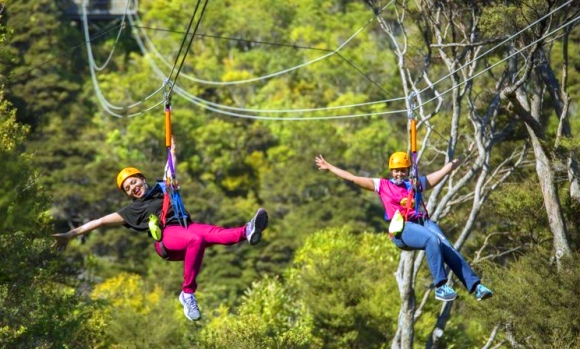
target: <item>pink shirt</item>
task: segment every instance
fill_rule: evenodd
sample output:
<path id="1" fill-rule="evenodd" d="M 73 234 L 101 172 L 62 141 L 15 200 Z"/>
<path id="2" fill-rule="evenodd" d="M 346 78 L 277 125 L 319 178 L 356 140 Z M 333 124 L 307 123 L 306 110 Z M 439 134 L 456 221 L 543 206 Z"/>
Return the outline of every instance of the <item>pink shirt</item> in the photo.
<path id="1" fill-rule="evenodd" d="M 398 209 L 402 213 L 404 213 L 406 209 L 406 205 L 402 205 L 401 201 L 408 198 L 409 193 L 411 186 L 410 180 L 405 180 L 399 184 L 394 183 L 392 180 L 381 178 L 373 178 L 375 191 L 379 196 L 383 204 L 385 211 L 385 220 L 390 220 Z M 406 217 L 408 220 L 412 220 L 417 217 L 417 215 L 413 205 Z M 426 177 L 422 175 L 419 179 L 423 188 L 426 188 Z M 423 213 L 420 211 L 418 217 L 422 217 Z"/>

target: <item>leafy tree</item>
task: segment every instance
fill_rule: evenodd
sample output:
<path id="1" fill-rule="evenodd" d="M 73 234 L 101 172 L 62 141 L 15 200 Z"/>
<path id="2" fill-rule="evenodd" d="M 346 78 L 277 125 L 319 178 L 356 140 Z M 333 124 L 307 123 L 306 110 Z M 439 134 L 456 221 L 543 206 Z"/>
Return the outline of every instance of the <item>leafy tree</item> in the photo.
<path id="1" fill-rule="evenodd" d="M 7 98 L 12 101 L 18 112 L 18 120 L 35 128 L 66 112 L 63 107 L 75 100 L 81 86 L 77 72 L 82 70 L 83 61 L 78 50 L 72 50 L 71 43 L 82 43 L 80 33 L 61 25 L 65 19 L 64 14 L 56 1 L 50 0 L 41 0 L 33 2 L 18 0 L 14 0 L 7 7 L 7 14 L 3 18 L 5 25 L 13 30 L 13 34 L 8 51 L 14 58 L 4 68 L 12 72 L 6 94 Z"/>
<path id="2" fill-rule="evenodd" d="M 569 137 L 571 133 L 568 111 L 570 99 L 567 93 L 567 66 L 563 67 L 562 78 L 558 80 L 555 73 L 556 67 L 551 63 L 549 58 L 552 47 L 549 33 L 560 25 L 565 27 L 563 58 L 567 62 L 569 33 L 573 26 L 570 22 L 570 14 L 577 14 L 580 10 L 577 5 L 568 5 L 565 12 L 554 12 L 558 7 L 562 7 L 565 3 L 557 1 L 547 3 L 538 1 L 533 4 L 534 10 L 530 11 L 517 0 L 514 4 L 498 5 L 487 8 L 482 17 L 482 26 L 487 28 L 491 37 L 500 34 L 494 29 L 501 25 L 507 25 L 505 18 L 511 18 L 508 28 L 510 33 L 527 27 L 529 20 L 539 24 L 522 35 L 514 36 L 504 50 L 510 55 L 504 73 L 511 83 L 499 89 L 501 98 L 525 124 L 536 160 L 536 169 L 547 213 L 552 218 L 549 222 L 551 231 L 554 237 L 554 253 L 557 258 L 572 252 L 558 191 L 558 184 L 553 169 L 555 161 L 554 149 L 563 137 Z M 577 200 L 580 196 L 580 181 L 578 177 L 578 166 L 576 157 L 565 151 L 563 155 L 566 161 L 569 174 L 570 196 Z M 558 120 L 558 130 L 555 134 L 549 130 L 549 119 L 554 117 Z M 523 53 L 527 60 L 523 63 L 517 55 L 511 55 L 517 47 L 523 47 L 517 51 Z M 544 99 L 550 107 L 549 111 L 545 108 Z"/>
<path id="3" fill-rule="evenodd" d="M 313 323 L 304 306 L 296 297 L 296 293 L 289 289 L 276 279 L 266 277 L 253 283 L 242 298 L 242 303 L 236 310 L 237 315 L 228 314 L 227 308 L 221 307 L 217 310 L 217 314 L 201 332 L 201 337 L 198 343 L 199 348 L 286 348 L 322 348 L 321 343 L 313 335 Z"/>
<path id="4" fill-rule="evenodd" d="M 133 274 L 120 273 L 116 276 L 106 280 L 95 287 L 91 294 L 91 298 L 101 304 L 96 316 L 104 319 L 102 326 L 106 336 L 99 345 L 103 347 L 143 348 L 164 348 L 168 346 L 174 348 L 186 348 L 186 327 L 188 323 L 183 321 L 182 307 L 171 298 L 167 297 L 166 293 L 158 286 L 154 285 L 150 287 L 146 285 L 140 276 Z"/>
<path id="5" fill-rule="evenodd" d="M 324 347 L 331 348 L 357 347 L 378 348 L 387 343 L 393 335 L 397 325 L 397 303 L 389 300 L 398 299 L 397 286 L 392 274 L 396 269 L 398 253 L 386 234 L 380 235 L 366 233 L 353 234 L 344 229 L 329 229 L 311 236 L 297 253 L 294 266 L 291 271 L 291 284 L 306 306 L 313 319 L 315 327 L 314 334 L 323 341 Z"/>
<path id="6" fill-rule="evenodd" d="M 579 273 L 579 259 L 576 255 L 564 259 L 564 267 L 558 270 L 555 264 L 550 262 L 550 250 L 539 246 L 534 251 L 518 257 L 516 261 L 508 266 L 486 264 L 487 275 L 502 296 L 486 305 L 471 304 L 470 308 L 477 312 L 488 315 L 480 317 L 480 321 L 484 322 L 490 327 L 494 327 L 501 330 L 499 337 L 500 341 L 512 347 L 533 348 L 576 348 L 580 343 L 578 338 L 580 329 L 577 321 Z"/>
<path id="7" fill-rule="evenodd" d="M 384 246 L 362 231 L 384 232 L 380 202 L 357 188 L 316 173 L 312 158 L 321 153 L 359 175 L 381 176 L 390 152 L 406 148 L 407 112 L 333 120 L 292 121 L 288 118 L 387 112 L 410 109 L 410 100 L 398 99 L 364 106 L 280 114 L 275 110 L 325 108 L 389 99 L 421 90 L 420 101 L 434 101 L 418 108 L 421 171 L 426 173 L 465 151 L 468 162 L 427 195 L 429 211 L 468 258 L 489 260 L 509 269 L 514 251 L 527 252 L 530 246 L 552 244 L 549 215 L 537 214 L 544 206 L 536 185 L 538 178 L 530 151 L 547 153 L 571 250 L 578 232 L 574 161 L 578 149 L 572 130 L 577 126 L 573 97 L 578 85 L 577 58 L 578 33 L 569 24 L 560 39 L 526 49 L 505 64 L 493 65 L 568 19 L 575 18 L 575 4 L 489 53 L 484 52 L 564 1 L 532 1 L 527 8 L 521 1 L 485 2 L 396 1 L 388 4 L 375 1 L 256 1 L 251 3 L 216 0 L 209 4 L 182 71 L 172 99 L 174 131 L 178 147 L 178 173 L 186 206 L 196 220 L 227 226 L 244 224 L 258 205 L 267 207 L 272 219 L 261 245 L 211 248 L 207 251 L 198 293 L 204 316 L 203 344 L 240 342 L 272 347 L 284 343 L 301 347 L 300 335 L 321 346 L 334 343 L 397 348 L 413 342 L 430 347 L 475 347 L 488 338 L 507 338 L 496 323 L 476 321 L 486 316 L 484 310 L 471 310 L 461 300 L 434 310 L 425 268 L 417 270 L 423 254 L 395 254 L 410 277 L 398 319 L 411 319 L 408 324 L 397 323 L 397 303 L 386 289 L 395 291 L 392 261 L 386 271 L 371 262 L 380 258 L 372 245 Z M 19 53 L 0 67 L 4 79 L 14 74 L 6 96 L 19 107 L 17 119 L 32 126 L 25 150 L 36 155 L 3 158 L 9 173 L 21 173 L 28 187 L 7 174 L 6 182 L 19 188 L 35 188 L 26 199 L 10 188 L 0 206 L 19 231 L 29 231 L 20 218 L 33 214 L 12 200 L 24 200 L 35 205 L 33 218 L 47 210 L 45 193 L 53 197 L 51 211 L 58 232 L 113 211 L 125 204 L 125 197 L 114 187 L 114 175 L 125 165 L 139 166 L 152 180 L 160 175 L 165 161 L 162 106 L 144 111 L 163 99 L 161 91 L 129 112 L 144 112 L 132 118 L 114 118 L 100 109 L 83 51 L 67 51 L 82 40 L 78 24 L 61 20 L 59 1 L 11 2 L 8 21 L 14 24 L 14 45 L 0 46 L 0 55 Z M 176 292 L 181 280 L 181 264 L 162 262 L 153 251 L 149 237 L 116 229 L 96 232 L 71 244 L 65 259 L 53 259 L 57 272 L 46 275 L 60 300 L 62 323 L 88 331 L 83 343 L 74 330 L 59 342 L 81 347 L 93 344 L 134 346 L 145 336 L 112 309 L 121 309 L 113 298 L 128 296 L 114 292 L 91 317 L 74 293 L 104 281 L 112 288 L 120 271 L 140 275 L 130 295 L 137 298 L 159 287 L 164 297 L 157 305 L 177 310 Z M 116 105 L 132 105 L 160 87 L 173 62 L 193 6 L 185 1 L 140 0 L 141 28 L 133 27 L 133 33 L 148 34 L 159 55 L 147 44 L 148 51 L 138 52 L 129 30 L 124 30 L 108 69 L 97 75 L 105 99 Z M 512 107 L 529 97 L 547 107 L 530 119 Z M 358 239 L 351 247 L 340 233 L 336 243 L 314 233 L 328 227 L 339 227 Z M 227 113 L 287 118 L 283 120 L 249 120 L 208 109 L 208 102 L 229 106 Z M 329 54 L 326 58 L 287 73 L 245 84 L 232 83 L 274 73 Z M 110 52 L 114 36 L 91 43 L 98 60 Z M 200 345 L 198 327 L 183 329 L 189 346 Z M 261 282 L 244 298 L 244 289 L 265 274 L 278 277 Z M 31 159 L 37 174 L 21 168 L 24 158 Z M 506 92 L 521 76 L 523 82 L 513 96 Z M 241 334 L 249 322 L 253 334 L 247 343 Z M 122 311 L 138 315 L 144 301 Z M 131 331 L 130 342 L 119 339 L 124 327 Z M 539 147 L 526 141 L 538 130 Z M 115 333 L 115 338 L 99 336 L 105 327 Z M 298 329 L 288 328 L 283 319 L 302 324 Z M 42 214 L 42 226 L 34 232 L 49 234 Z M 563 73 L 556 81 L 549 74 L 562 68 Z M 270 316 L 274 309 L 286 315 L 281 319 Z M 20 323 L 33 324 L 39 319 L 31 316 Z M 6 270 L 16 271 L 19 265 L 8 262 Z M 193 97 L 205 98 L 205 103 L 191 104 Z M 5 130 L 21 128 L 10 120 Z M 533 70 L 512 70 L 525 63 Z M 15 326 L 9 330 L 13 339 L 20 331 Z M 297 252 L 301 259 L 289 273 Z M 154 325 L 141 318 L 144 329 Z M 414 305 L 416 291 L 422 302 Z M 194 79 L 215 81 L 209 85 Z M 301 312 L 285 308 L 289 303 Z M 492 66 L 487 74 L 476 73 Z M 255 109 L 274 110 L 259 114 Z M 476 146 L 467 152 L 471 140 Z"/>
<path id="8" fill-rule="evenodd" d="M 51 251 L 47 238 L 52 230 L 50 217 L 47 211 L 49 207 L 49 198 L 45 190 L 39 183 L 39 175 L 33 164 L 31 155 L 23 152 L 23 143 L 29 131 L 29 127 L 16 122 L 16 112 L 0 93 L 0 164 L 3 169 L 2 196 L 0 203 L 0 210 L 2 217 L 0 239 L 0 262 L 2 266 L 0 274 L 0 342 L 6 347 L 19 347 L 60 348 L 64 347 L 89 348 L 93 346 L 100 334 L 99 325 L 90 323 L 92 306 L 81 302 L 72 287 L 79 283 L 73 280 L 77 270 L 75 266 L 55 257 Z"/>

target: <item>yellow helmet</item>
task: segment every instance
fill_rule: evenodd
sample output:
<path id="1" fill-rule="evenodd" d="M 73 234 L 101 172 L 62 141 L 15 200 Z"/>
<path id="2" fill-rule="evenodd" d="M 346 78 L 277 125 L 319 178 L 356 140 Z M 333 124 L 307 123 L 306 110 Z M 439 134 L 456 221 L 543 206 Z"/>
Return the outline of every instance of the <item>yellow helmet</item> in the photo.
<path id="1" fill-rule="evenodd" d="M 141 171 L 136 168 L 132 167 L 127 167 L 123 169 L 122 169 L 117 176 L 117 181 L 116 179 L 117 186 L 119 189 L 123 191 L 122 185 L 125 180 L 129 177 L 136 175 L 142 175 Z"/>
<path id="2" fill-rule="evenodd" d="M 407 168 L 411 166 L 411 162 L 407 153 L 403 152 L 395 152 L 390 156 L 389 161 L 389 169 L 394 169 Z"/>

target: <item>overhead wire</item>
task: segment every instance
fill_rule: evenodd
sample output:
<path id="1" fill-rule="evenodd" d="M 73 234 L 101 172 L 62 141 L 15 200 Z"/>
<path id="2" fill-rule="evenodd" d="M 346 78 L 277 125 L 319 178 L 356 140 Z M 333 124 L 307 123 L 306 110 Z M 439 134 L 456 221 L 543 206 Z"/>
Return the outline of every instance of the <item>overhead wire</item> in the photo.
<path id="1" fill-rule="evenodd" d="M 196 15 L 200 4 L 202 0 L 198 0 L 193 13 L 190 18 L 190 20 L 188 24 L 187 29 L 184 35 L 178 52 L 175 58 L 175 60 L 167 79 L 171 80 L 171 77 L 175 68 L 177 64 L 188 35 Z M 189 44 L 188 48 L 185 52 L 180 66 L 176 77 L 172 82 L 175 83 L 183 65 L 186 56 L 194 36 L 193 34 Z M 204 7 L 204 11 L 207 4 L 207 0 L 206 1 Z M 201 21 L 201 17 L 198 23 Z M 170 95 L 171 90 L 168 94 Z M 173 88 L 171 84 L 171 89 Z M 197 25 L 196 28 L 197 30 Z"/>
<path id="2" fill-rule="evenodd" d="M 383 100 L 374 102 L 368 102 L 356 104 L 339 106 L 315 108 L 290 109 L 282 110 L 249 109 L 232 107 L 211 102 L 192 95 L 184 96 L 190 100 L 230 110 L 234 110 L 246 112 L 269 113 L 289 113 L 318 111 L 349 108 L 376 104 L 380 104 L 397 101 L 406 99 L 403 97 Z M 385 93 L 385 90 L 338 52 L 374 20 L 377 16 L 373 16 L 370 20 L 352 35 L 337 48 L 326 55 L 294 67 L 275 73 L 256 78 L 231 82 L 218 82 L 212 81 L 211 84 L 221 84 L 223 85 L 244 83 L 266 79 L 275 76 L 298 69 L 322 59 L 327 58 L 335 54 L 350 65 Z M 152 41 L 146 33 L 142 30 L 142 35 L 149 44 L 154 54 L 165 64 L 169 64 L 156 48 Z M 145 46 L 142 42 L 138 34 L 135 34 L 139 45 L 145 56 L 149 53 Z M 188 75 L 184 75 L 186 79 L 198 82 L 206 82 L 207 80 L 196 79 Z M 136 25 L 133 16 L 129 16 L 130 23 L 132 27 L 143 28 Z M 379 11 L 377 15 L 388 7 L 394 0 L 392 0 Z M 277 45 L 297 47 L 294 45 L 290 45 L 277 44 Z M 185 91 L 181 89 L 183 97 Z M 149 60 L 152 64 L 155 61 Z M 138 19 L 140 17 L 134 16 Z"/>
<path id="3" fill-rule="evenodd" d="M 94 65 L 94 69 L 99 72 L 105 69 L 105 68 L 110 62 L 112 58 L 120 38 L 122 32 L 125 27 L 125 23 L 129 5 L 133 0 L 127 0 L 126 6 L 121 21 L 120 27 L 115 40 L 112 47 L 111 51 L 102 66 Z M 93 59 L 94 61 L 94 56 Z"/>
<path id="4" fill-rule="evenodd" d="M 187 99 L 203 103 L 214 107 L 219 108 L 244 112 L 263 113 L 283 113 L 319 111 L 356 107 L 360 106 L 391 102 L 406 99 L 406 97 L 401 97 L 374 102 L 369 102 L 358 104 L 339 106 L 315 108 L 289 109 L 285 110 L 259 109 L 250 109 L 233 107 L 219 104 L 196 97 L 190 94 Z M 499 44 L 479 56 L 478 59 L 493 51 L 499 46 L 512 39 L 553 13 L 559 10 L 572 1 L 569 1 L 551 11 L 516 33 L 511 35 Z M 466 66 L 474 62 L 475 58 L 450 73 L 444 76 L 435 82 L 430 84 L 428 87 L 419 91 L 421 93 L 426 91 Z M 148 42 L 156 56 L 164 61 L 163 57 L 156 48 L 146 33 L 142 32 L 144 37 Z M 361 30 L 365 27 L 364 26 L 352 36 L 337 49 L 333 51 L 339 55 L 338 51 Z M 427 102 L 418 105 L 417 108 L 423 107 Z M 141 47 L 145 54 L 148 49 L 143 49 L 144 45 Z M 391 4 L 390 1 L 381 11 Z M 130 25 L 135 26 L 134 20 Z M 185 75 L 186 78 L 193 79 L 189 76 Z M 429 102 L 437 98 L 436 97 L 429 100 Z M 298 69 L 295 67 L 288 70 Z M 330 55 L 326 55 L 322 57 L 325 57 Z"/>
<path id="5" fill-rule="evenodd" d="M 190 98 L 189 100 L 195 104 L 203 107 L 209 110 L 227 115 L 240 117 L 264 120 L 290 120 L 294 121 L 303 120 L 322 120 L 337 119 L 366 116 L 391 114 L 403 112 L 407 110 L 399 110 L 391 112 L 383 112 L 336 116 L 322 117 L 290 118 L 263 117 L 243 115 L 221 111 L 205 106 L 194 99 Z M 517 50 L 508 56 L 496 63 L 490 66 L 462 82 L 454 85 L 454 86 L 439 94 L 440 97 L 450 92 L 454 89 L 465 84 L 498 65 L 506 61 L 515 55 L 520 53 L 531 46 L 549 37 L 553 34 L 573 23 L 580 19 L 579 15 L 553 30 L 523 47 Z M 421 103 L 421 105 L 414 108 L 415 109 L 432 101 L 439 97 L 435 97 Z"/>
<path id="6" fill-rule="evenodd" d="M 204 100 L 187 92 L 183 89 L 179 87 L 179 95 L 192 103 L 209 110 L 227 115 L 246 118 L 269 120 L 317 120 L 355 117 L 387 114 L 404 112 L 402 111 L 384 112 L 374 113 L 363 113 L 348 115 L 317 117 L 295 118 L 284 117 L 280 118 L 270 117 L 265 117 L 227 112 L 218 108 L 247 112 L 268 113 L 283 113 L 294 112 L 317 111 L 335 109 L 339 109 L 362 105 L 341 106 L 337 106 L 322 108 L 299 109 L 293 110 L 275 110 L 253 109 L 237 108 L 219 104 Z M 491 52 L 504 43 L 512 39 L 548 16 L 571 2 L 570 0 L 542 17 L 516 33 L 511 35 L 505 40 L 483 54 L 479 58 Z M 457 84 L 443 92 L 440 96 L 464 84 L 510 58 L 511 56 L 504 59 L 467 80 L 461 83 Z M 429 85 L 431 86 L 420 91 L 423 92 L 442 81 L 447 77 L 474 61 L 472 60 L 446 76 Z M 415 108 L 419 108 L 440 97 L 436 97 L 420 103 L 421 104 Z M 339 48 L 332 52 L 336 53 L 355 36 L 351 36 L 348 40 L 343 43 Z M 407 97 L 401 97 L 393 100 L 402 100 Z M 368 102 L 361 105 L 375 104 L 373 102 Z M 190 45 L 195 35 L 194 33 L 190 41 Z M 155 49 L 156 54 L 160 56 L 159 51 Z M 138 27 L 132 22 L 130 23 L 134 27 Z M 365 27 L 359 29 L 355 35 Z M 144 49 L 144 55 L 148 51 Z M 188 34 L 185 34 L 184 41 Z M 520 50 L 513 54 L 515 54 L 522 51 Z M 149 63 L 153 63 L 152 58 Z M 145 45 L 139 45 L 143 48 Z M 183 64 L 183 59 L 180 69 Z M 131 22 L 131 15 L 129 17 Z M 564 25 L 566 27 L 569 23 Z"/>
<path id="7" fill-rule="evenodd" d="M 111 115 L 118 117 L 133 117 L 144 113 L 161 104 L 161 101 L 152 107 L 136 113 L 124 115 L 114 111 L 112 109 L 120 111 L 131 109 L 142 104 L 161 91 L 163 87 L 156 90 L 146 97 L 135 103 L 125 106 L 117 106 L 110 103 L 103 94 L 94 68 L 95 64 L 93 57 L 88 25 L 88 21 L 86 5 L 86 0 L 84 0 L 81 7 L 82 15 L 83 29 L 85 37 L 85 41 L 91 77 L 97 98 L 104 110 Z"/>
<path id="8" fill-rule="evenodd" d="M 484 57 L 489 53 L 493 52 L 497 48 L 521 34 L 549 16 L 572 2 L 574 0 L 568 0 L 568 1 L 549 12 L 514 34 L 509 35 L 507 38 L 477 57 L 478 60 Z M 477 58 L 474 58 L 452 71 L 448 74 L 433 82 L 427 87 L 418 91 L 419 94 L 429 90 L 435 85 L 441 82 L 459 71 L 474 62 Z M 422 104 L 416 107 L 419 108 L 423 105 Z M 434 98 L 429 101 L 431 101 L 437 98 Z"/>
<path id="9" fill-rule="evenodd" d="M 381 104 L 403 100 L 405 100 L 405 97 L 401 97 L 377 101 L 367 102 L 355 104 L 336 106 L 312 108 L 288 109 L 253 109 L 234 107 L 215 103 L 192 95 L 189 97 L 208 105 L 225 109 L 244 112 L 267 113 L 299 113 L 319 111 L 324 111 L 336 109 L 341 109 L 372 105 Z M 134 32 L 134 37 L 143 54 L 147 58 L 150 63 L 150 65 L 159 71 L 161 70 L 154 60 L 151 57 L 150 53 L 138 32 Z M 134 25 L 135 21 L 134 16 L 129 16 L 129 22 L 132 27 L 139 27 Z M 149 38 L 145 37 L 145 41 Z M 186 74 L 181 76 L 187 76 Z M 186 91 L 183 88 L 182 91 Z"/>
<path id="10" fill-rule="evenodd" d="M 579 15 L 553 30 L 539 38 L 535 40 L 521 48 L 516 50 L 512 53 L 506 57 L 472 76 L 468 79 L 454 85 L 439 95 L 443 95 L 448 93 L 456 88 L 461 86 L 472 80 L 495 67 L 511 58 L 515 55 L 520 53 L 526 49 L 547 38 L 571 24 L 579 20 L 580 19 L 580 15 Z M 439 98 L 437 96 L 423 102 L 415 108 L 419 108 L 424 105 Z"/>
<path id="11" fill-rule="evenodd" d="M 342 119 L 360 117 L 364 116 L 383 115 L 401 113 L 405 113 L 407 110 L 398 110 L 382 112 L 366 113 L 334 116 L 298 118 L 290 117 L 268 117 L 253 115 L 242 114 L 216 109 L 221 105 L 204 100 L 188 92 L 174 83 L 174 91 L 181 97 L 193 104 L 205 109 L 222 114 L 242 118 L 262 120 L 285 120 L 289 121 L 304 120 Z M 165 75 L 150 55 L 145 55 L 152 69 L 158 78 L 164 78 Z M 337 107 L 317 108 L 316 110 L 344 109 L 347 106 Z M 142 47 L 144 44 L 139 36 L 135 37 L 138 46 Z M 230 110 L 239 110 L 250 111 L 247 109 L 229 107 Z M 129 16 L 129 20 L 132 21 L 131 16 Z M 284 112 L 279 110 L 275 112 Z M 311 109 L 308 111 L 312 111 L 315 109 Z M 268 112 L 266 111 L 262 110 L 262 112 Z"/>
<path id="12" fill-rule="evenodd" d="M 280 75 L 287 72 L 295 70 L 307 65 L 311 64 L 338 52 L 343 47 L 375 19 L 376 15 L 352 35 L 336 49 L 332 51 L 328 54 L 308 62 L 274 73 L 250 79 L 224 82 L 203 80 L 192 77 L 187 74 L 183 76 L 190 81 L 213 85 L 225 85 L 238 84 L 257 81 L 266 79 L 270 77 Z M 480 58 L 495 50 L 495 49 L 522 33 L 550 15 L 572 2 L 574 0 L 568 0 L 567 2 L 555 8 L 551 11 L 514 34 L 510 36 L 478 57 Z M 143 31 L 143 35 L 154 53 L 163 63 L 169 66 L 169 64 L 157 49 L 145 31 Z M 429 85 L 435 85 L 451 76 L 466 66 L 472 63 L 476 59 L 473 59 Z M 243 40 L 231 38 L 224 39 L 256 43 L 261 43 L 270 45 L 287 46 L 292 46 L 294 45 L 274 43 L 259 41 Z M 134 25 L 134 21 L 132 26 L 140 28 L 145 28 L 157 30 L 164 30 L 155 28 Z M 384 11 L 393 1 L 391 1 L 379 11 L 377 15 Z M 431 88 L 428 87 L 418 92 L 422 93 Z M 218 36 L 204 35 L 209 37 L 222 38 Z M 390 100 L 376 102 L 381 103 L 390 102 Z M 323 51 L 331 51 L 327 49 L 317 49 Z M 308 47 L 299 47 L 304 48 L 313 49 Z M 350 64 L 343 56 L 342 58 Z M 404 98 L 397 98 L 397 100 L 404 99 Z M 137 19 L 141 21 L 137 14 Z"/>
<path id="13" fill-rule="evenodd" d="M 92 37 L 82 43 L 80 43 L 61 54 L 32 67 L 26 71 L 20 74 L 12 76 L 13 79 L 27 74 L 36 69 L 57 59 L 62 56 L 67 55 L 90 42 L 107 34 L 111 31 L 123 27 L 120 25 L 111 28 Z M 385 103 L 390 101 L 403 100 L 407 97 L 400 97 L 398 98 L 385 100 L 374 102 L 369 102 L 358 104 L 320 108 L 315 108 L 295 109 L 296 112 L 303 112 L 319 110 L 325 110 L 347 108 L 374 104 Z M 556 11 L 571 3 L 573 0 L 569 0 L 551 11 L 518 32 L 509 36 L 508 38 L 484 53 L 484 55 L 492 51 L 496 48 L 520 34 Z M 419 91 L 420 93 L 424 92 L 466 66 L 474 61 L 472 60 L 433 83 L 426 88 Z M 264 112 L 273 113 L 292 112 L 292 110 L 275 110 L 253 109 L 248 109 L 245 111 L 256 112 Z M 238 108 L 221 105 L 202 100 L 210 105 L 220 106 L 225 109 L 236 110 L 245 110 L 242 108 Z M 420 107 L 432 101 L 436 98 L 433 98 L 420 104 L 418 107 Z M 139 102 L 125 108 L 129 108 L 141 104 Z M 198 34 L 196 35 L 212 37 L 212 35 Z M 134 116 L 142 113 L 127 115 L 124 116 Z M 447 92 L 457 86 L 452 87 L 444 92 Z M 292 45 L 287 45 L 300 48 L 300 46 Z M 161 88 L 153 93 L 154 94 L 161 90 Z M 392 1 L 381 10 L 385 9 Z M 132 26 L 138 27 L 133 22 Z M 241 40 L 239 39 L 227 38 L 234 40 Z M 148 99 L 148 96 L 141 101 Z M 114 115 L 122 117 L 124 115 Z M 277 44 L 283 46 L 285 44 Z M 154 29 L 157 30 L 164 30 L 162 29 Z M 156 106 L 160 104 L 159 102 Z"/>
<path id="14" fill-rule="evenodd" d="M 263 120 L 284 120 L 291 121 L 314 120 L 321 120 L 340 119 L 367 116 L 393 114 L 406 112 L 406 110 L 399 110 L 387 112 L 365 113 L 348 115 L 313 117 L 303 117 L 299 118 L 285 117 L 266 117 L 254 115 L 249 115 L 229 112 L 215 108 L 211 105 L 207 105 L 203 100 L 189 93 L 181 88 L 176 87 L 176 91 L 181 96 L 192 103 L 205 109 L 222 114 L 236 117 Z M 578 16 L 532 42 L 521 49 L 517 50 L 507 57 L 488 67 L 462 82 L 455 85 L 439 94 L 439 97 L 444 95 L 456 88 L 474 79 L 478 76 L 490 70 L 496 66 L 504 62 L 527 48 L 548 37 L 565 27 L 580 19 L 580 16 Z M 423 102 L 414 108 L 419 108 L 438 98 L 436 97 Z"/>
<path id="15" fill-rule="evenodd" d="M 231 116 L 242 118 L 259 120 L 280 121 L 297 121 L 320 120 L 331 120 L 353 118 L 368 116 L 388 115 L 390 114 L 405 113 L 407 110 L 395 110 L 380 112 L 363 113 L 342 115 L 313 117 L 269 117 L 265 116 L 241 114 L 222 110 L 207 105 L 202 102 L 200 102 L 198 98 L 188 93 L 179 87 L 175 87 L 176 92 L 182 97 L 194 104 L 205 109 L 221 114 Z"/>
<path id="16" fill-rule="evenodd" d="M 337 48 L 333 50 L 317 49 L 321 51 L 329 51 L 329 53 L 298 65 L 269 74 L 253 78 L 233 81 L 214 81 L 201 79 L 184 74 L 184 78 L 193 82 L 210 85 L 223 86 L 250 83 L 265 80 L 285 74 L 325 59 L 336 54 L 370 24 L 377 18 L 374 16 L 368 21 Z M 142 34 L 150 44 L 154 53 L 168 68 L 171 64 L 165 59 L 155 47 L 146 33 Z M 379 13 L 385 10 L 395 0 L 391 0 L 388 4 L 383 7 Z M 341 56 L 342 60 L 346 60 L 345 58 Z M 187 37 L 188 33 L 185 34 Z"/>
<path id="17" fill-rule="evenodd" d="M 170 96 L 173 89 L 174 84 L 176 83 L 184 63 L 188 53 L 190 49 L 194 39 L 202 19 L 209 0 L 205 0 L 203 7 L 199 16 L 199 19 L 196 24 L 186 49 L 181 60 L 181 64 L 180 64 L 175 77 L 169 87 L 168 95 Z M 182 48 L 188 34 L 196 14 L 199 6 L 200 0 L 198 0 L 190 20 L 187 29 L 187 31 L 183 37 L 183 41 L 180 43 Z M 181 52 L 181 48 L 180 47 L 179 52 L 175 58 L 175 63 L 169 74 L 168 79 L 170 79 L 178 59 Z"/>

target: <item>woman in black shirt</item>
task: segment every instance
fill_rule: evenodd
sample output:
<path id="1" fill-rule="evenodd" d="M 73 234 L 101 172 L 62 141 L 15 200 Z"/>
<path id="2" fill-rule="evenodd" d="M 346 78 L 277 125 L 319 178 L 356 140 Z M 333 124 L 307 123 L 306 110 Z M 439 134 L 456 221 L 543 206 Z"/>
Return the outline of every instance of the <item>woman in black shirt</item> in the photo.
<path id="1" fill-rule="evenodd" d="M 261 207 L 246 225 L 234 228 L 228 228 L 192 222 L 187 215 L 183 227 L 170 204 L 166 214 L 166 221 L 163 227 L 161 240 L 155 242 L 156 252 L 162 257 L 171 261 L 183 261 L 184 267 L 184 279 L 179 299 L 184 307 L 185 316 L 191 320 L 199 320 L 201 316 L 197 302 L 194 294 L 197 287 L 196 278 L 201 268 L 205 248 L 212 245 L 232 245 L 247 240 L 252 246 L 260 242 L 262 231 L 268 226 L 268 213 Z M 67 232 L 53 235 L 57 240 L 52 246 L 60 251 L 65 249 L 71 238 L 85 234 L 100 227 L 122 225 L 133 230 L 144 232 L 150 229 L 149 223 L 152 217 L 161 217 L 164 192 L 163 183 L 159 183 L 152 187 L 149 186 L 144 175 L 137 168 L 129 167 L 122 170 L 117 177 L 117 187 L 132 199 L 132 203 L 116 212 L 88 222 Z"/>

